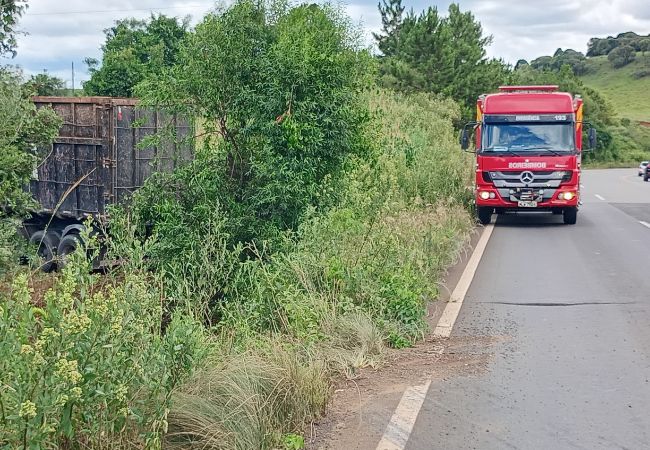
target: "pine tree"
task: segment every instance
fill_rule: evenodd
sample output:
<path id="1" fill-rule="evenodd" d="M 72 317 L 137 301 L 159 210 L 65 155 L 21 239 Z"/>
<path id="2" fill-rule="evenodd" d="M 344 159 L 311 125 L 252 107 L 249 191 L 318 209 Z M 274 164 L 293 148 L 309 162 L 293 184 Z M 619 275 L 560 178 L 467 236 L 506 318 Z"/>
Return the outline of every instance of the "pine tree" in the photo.
<path id="1" fill-rule="evenodd" d="M 373 36 L 377 43 L 379 49 L 383 55 L 388 57 L 393 56 L 398 52 L 400 41 L 400 33 L 403 23 L 403 13 L 405 8 L 402 4 L 401 0 L 383 0 L 378 5 L 382 21 L 382 29 L 381 34 L 373 33 Z"/>

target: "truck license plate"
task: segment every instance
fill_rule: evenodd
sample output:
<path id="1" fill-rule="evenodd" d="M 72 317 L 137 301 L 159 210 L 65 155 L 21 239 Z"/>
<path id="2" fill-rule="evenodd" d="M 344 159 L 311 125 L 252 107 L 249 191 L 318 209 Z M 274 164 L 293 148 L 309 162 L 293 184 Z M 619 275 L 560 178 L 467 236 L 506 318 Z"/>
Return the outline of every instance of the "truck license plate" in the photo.
<path id="1" fill-rule="evenodd" d="M 524 208 L 533 208 L 537 207 L 537 201 L 518 201 L 518 206 Z"/>

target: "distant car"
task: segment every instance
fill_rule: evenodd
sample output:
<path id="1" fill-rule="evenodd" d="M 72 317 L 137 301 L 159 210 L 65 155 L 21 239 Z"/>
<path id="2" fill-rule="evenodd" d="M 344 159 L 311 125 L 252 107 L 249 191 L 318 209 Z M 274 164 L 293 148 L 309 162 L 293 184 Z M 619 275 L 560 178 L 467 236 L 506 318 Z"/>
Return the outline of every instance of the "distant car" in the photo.
<path id="1" fill-rule="evenodd" d="M 638 176 L 644 176 L 646 169 L 649 164 L 649 162 L 647 161 L 642 161 L 638 168 Z"/>

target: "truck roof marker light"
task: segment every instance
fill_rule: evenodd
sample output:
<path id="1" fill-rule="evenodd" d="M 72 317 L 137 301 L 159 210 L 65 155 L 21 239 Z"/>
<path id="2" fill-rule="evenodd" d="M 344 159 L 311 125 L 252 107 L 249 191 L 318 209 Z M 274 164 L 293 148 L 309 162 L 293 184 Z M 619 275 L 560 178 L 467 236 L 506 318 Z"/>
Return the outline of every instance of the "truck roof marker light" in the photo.
<path id="1" fill-rule="evenodd" d="M 558 85 L 530 85 L 526 86 L 500 86 L 498 91 L 505 92 L 554 92 L 558 91 L 559 87 Z"/>

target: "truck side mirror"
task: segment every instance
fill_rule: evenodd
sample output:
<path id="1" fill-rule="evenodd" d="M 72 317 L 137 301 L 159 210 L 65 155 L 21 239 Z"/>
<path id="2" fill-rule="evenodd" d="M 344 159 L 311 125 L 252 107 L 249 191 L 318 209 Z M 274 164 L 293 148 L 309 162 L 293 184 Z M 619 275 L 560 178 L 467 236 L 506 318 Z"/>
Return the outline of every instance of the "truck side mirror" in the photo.
<path id="1" fill-rule="evenodd" d="M 460 135 L 460 139 L 459 139 L 462 150 L 466 151 L 469 149 L 471 138 L 470 130 L 475 130 L 473 129 L 477 126 L 477 122 L 468 122 L 463 128 Z"/>
<path id="2" fill-rule="evenodd" d="M 597 130 L 594 128 L 590 128 L 588 131 L 588 140 L 590 149 L 595 149 L 597 145 Z"/>
<path id="3" fill-rule="evenodd" d="M 469 144 L 470 140 L 469 135 L 467 128 L 464 128 L 461 133 L 460 140 L 460 145 L 462 150 L 466 150 L 469 148 Z"/>

